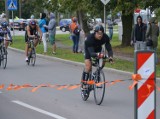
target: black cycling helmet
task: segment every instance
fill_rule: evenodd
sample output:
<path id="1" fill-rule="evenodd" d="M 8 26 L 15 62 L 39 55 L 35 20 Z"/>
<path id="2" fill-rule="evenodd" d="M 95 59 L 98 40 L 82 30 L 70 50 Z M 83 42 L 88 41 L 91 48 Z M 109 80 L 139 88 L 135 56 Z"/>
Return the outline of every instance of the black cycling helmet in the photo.
<path id="1" fill-rule="evenodd" d="M 2 28 L 7 28 L 8 25 L 7 22 L 2 22 L 1 24 Z"/>
<path id="2" fill-rule="evenodd" d="M 101 25 L 96 25 L 95 28 L 94 32 L 95 30 L 95 32 L 102 31 L 104 34 L 104 27 Z"/>
<path id="3" fill-rule="evenodd" d="M 31 20 L 30 23 L 30 25 L 36 25 L 36 21 L 35 20 Z"/>

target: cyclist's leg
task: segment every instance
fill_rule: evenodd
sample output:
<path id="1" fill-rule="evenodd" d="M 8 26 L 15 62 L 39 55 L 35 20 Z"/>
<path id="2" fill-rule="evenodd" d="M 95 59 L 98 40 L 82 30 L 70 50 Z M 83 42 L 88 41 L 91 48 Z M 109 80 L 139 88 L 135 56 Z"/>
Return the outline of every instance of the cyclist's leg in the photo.
<path id="1" fill-rule="evenodd" d="M 89 73 L 91 70 L 92 65 L 91 64 L 91 60 L 90 59 L 86 59 L 85 62 L 85 68 L 82 74 L 82 79 L 83 81 L 87 81 L 89 77 Z"/>
<path id="2" fill-rule="evenodd" d="M 37 38 L 35 39 L 34 40 L 34 46 L 36 47 L 39 41 L 39 39 Z"/>
<path id="3" fill-rule="evenodd" d="M 9 43 L 9 41 L 7 40 L 5 40 L 5 47 L 7 50 Z"/>
<path id="4" fill-rule="evenodd" d="M 28 61 L 28 39 L 25 39 L 25 56 L 26 56 L 25 60 Z"/>

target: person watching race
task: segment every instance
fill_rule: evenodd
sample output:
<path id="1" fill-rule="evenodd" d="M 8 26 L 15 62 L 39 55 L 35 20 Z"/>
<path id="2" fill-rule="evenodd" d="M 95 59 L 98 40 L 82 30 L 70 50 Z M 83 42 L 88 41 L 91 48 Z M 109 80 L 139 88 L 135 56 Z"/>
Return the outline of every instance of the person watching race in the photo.
<path id="1" fill-rule="evenodd" d="M 3 40 L 6 48 L 7 49 L 10 41 L 12 44 L 12 37 L 9 29 L 7 28 L 8 24 L 7 22 L 2 22 L 0 28 L 0 42 L 3 42 Z"/>
<path id="2" fill-rule="evenodd" d="M 25 41 L 26 43 L 25 48 L 26 62 L 28 62 L 28 42 L 29 38 L 35 38 L 34 41 L 35 48 L 40 40 L 41 42 L 42 37 L 42 33 L 38 25 L 37 25 L 35 20 L 31 20 L 27 26 L 25 36 Z M 40 34 L 40 38 L 38 38 L 38 34 Z"/>
<path id="3" fill-rule="evenodd" d="M 107 34 L 105 32 L 104 34 L 104 29 L 102 25 L 96 25 L 94 32 L 95 33 L 93 33 L 89 35 L 88 36 L 85 42 L 85 69 L 82 74 L 82 81 L 87 81 L 89 77 L 89 72 L 91 71 L 92 65 L 91 61 L 92 59 L 91 60 L 92 56 L 94 58 L 105 58 L 106 54 L 102 53 L 101 54 L 102 49 L 102 45 L 105 45 L 106 50 L 107 49 L 109 61 L 111 63 L 113 63 L 113 54 L 112 47 L 110 43 L 110 40 Z"/>

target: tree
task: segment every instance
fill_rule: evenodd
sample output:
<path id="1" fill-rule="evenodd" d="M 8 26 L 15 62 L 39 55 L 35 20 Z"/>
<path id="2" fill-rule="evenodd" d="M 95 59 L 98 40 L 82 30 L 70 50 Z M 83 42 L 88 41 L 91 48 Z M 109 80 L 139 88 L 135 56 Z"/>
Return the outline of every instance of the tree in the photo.
<path id="1" fill-rule="evenodd" d="M 5 0 L 0 0 L 0 14 L 5 11 Z"/>
<path id="2" fill-rule="evenodd" d="M 153 11 L 159 7 L 157 4 L 158 3 L 160 3 L 160 0 L 111 0 L 110 3 L 111 9 L 115 10 L 113 11 L 115 12 L 122 11 L 122 23 L 123 27 L 122 44 L 120 45 L 124 46 L 128 46 L 130 45 L 131 37 L 132 26 L 134 13 L 134 10 L 137 8 L 145 9 L 149 7 L 151 8 L 151 11 Z"/>

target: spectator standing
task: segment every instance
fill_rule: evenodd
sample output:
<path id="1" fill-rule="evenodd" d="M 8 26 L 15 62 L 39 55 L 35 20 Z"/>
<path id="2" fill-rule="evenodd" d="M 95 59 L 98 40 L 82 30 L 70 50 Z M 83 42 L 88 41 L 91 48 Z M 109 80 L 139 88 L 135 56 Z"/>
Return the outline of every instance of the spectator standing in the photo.
<path id="1" fill-rule="evenodd" d="M 150 40 L 152 40 L 152 42 L 150 45 L 149 43 L 147 47 L 149 48 L 147 49 L 153 49 L 156 53 L 157 51 L 158 43 L 159 29 L 158 25 L 158 21 L 154 18 L 151 18 L 148 25 L 146 34 L 146 38 L 147 40 L 150 36 Z M 156 63 L 158 63 L 158 61 L 157 52 L 156 54 Z"/>
<path id="2" fill-rule="evenodd" d="M 71 38 L 73 42 L 73 48 L 72 49 L 73 53 L 78 53 L 79 37 L 80 33 L 80 29 L 78 24 L 77 19 L 78 18 L 74 17 L 72 18 L 72 22 L 69 27 L 70 27 L 71 37 Z"/>
<path id="3" fill-rule="evenodd" d="M 80 32 L 79 41 L 79 46 L 78 50 L 79 48 L 79 53 L 83 53 L 84 51 L 84 44 L 86 37 L 85 39 L 85 34 L 83 30 L 83 28 Z"/>
<path id="4" fill-rule="evenodd" d="M 49 40 L 52 46 L 52 54 L 56 54 L 56 45 L 55 41 L 56 29 L 56 25 L 55 14 L 54 13 L 50 13 L 49 16 L 48 16 L 50 20 L 48 26 L 46 25 L 43 26 L 46 27 L 48 29 L 49 35 Z"/>
<path id="5" fill-rule="evenodd" d="M 45 25 L 47 25 L 46 18 L 46 14 L 44 13 L 40 13 L 40 18 L 41 20 L 39 22 L 39 26 L 42 32 L 42 38 L 44 49 L 44 56 L 47 52 L 47 43 L 46 38 L 47 32 L 44 26 Z"/>
<path id="6" fill-rule="evenodd" d="M 34 20 L 34 15 L 32 14 L 30 18 L 32 20 Z"/>
<path id="7" fill-rule="evenodd" d="M 6 22 L 8 25 L 7 17 L 5 13 L 2 13 L 0 21 L 0 23 Z"/>
<path id="8" fill-rule="evenodd" d="M 113 34 L 113 23 L 110 17 L 107 21 L 109 33 L 109 37 L 111 41 L 112 40 Z"/>
<path id="9" fill-rule="evenodd" d="M 133 43 L 134 43 L 134 46 L 135 50 L 144 50 L 146 47 L 145 37 L 146 31 L 146 25 L 141 21 L 143 21 L 141 16 L 138 16 L 137 19 L 137 24 L 135 24 L 133 29 L 131 38 Z"/>

